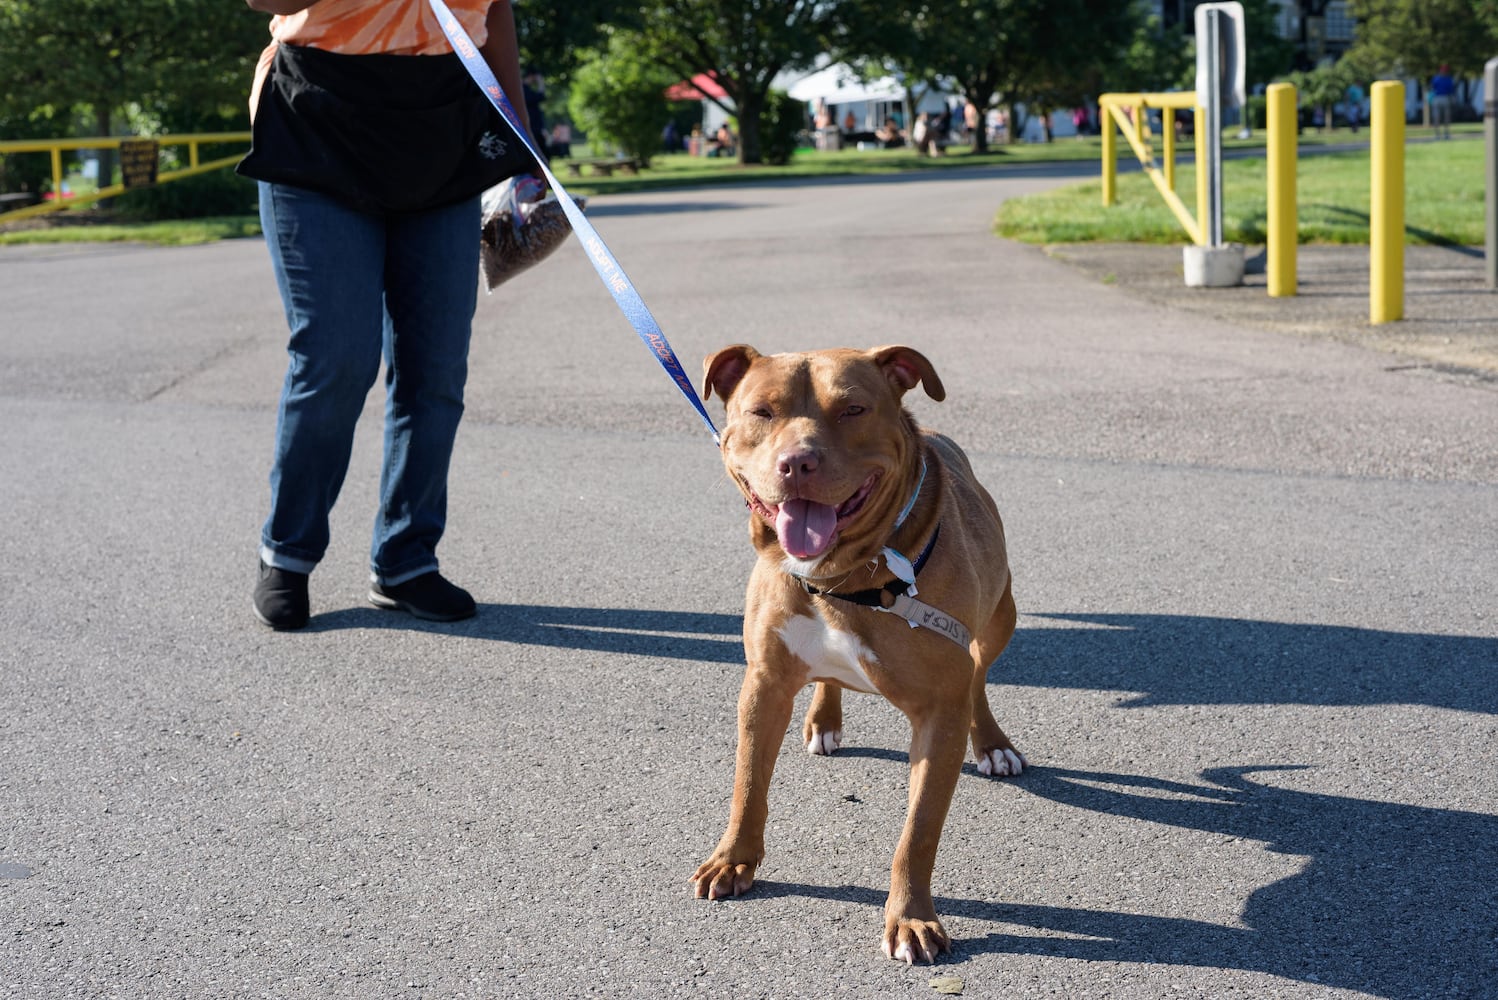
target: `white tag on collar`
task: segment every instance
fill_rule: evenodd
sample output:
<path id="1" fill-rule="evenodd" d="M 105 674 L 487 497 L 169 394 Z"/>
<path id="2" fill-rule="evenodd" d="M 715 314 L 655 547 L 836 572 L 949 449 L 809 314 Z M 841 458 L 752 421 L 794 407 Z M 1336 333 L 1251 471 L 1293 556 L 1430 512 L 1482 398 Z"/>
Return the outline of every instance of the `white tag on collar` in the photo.
<path id="1" fill-rule="evenodd" d="M 915 568 L 908 558 L 892 548 L 884 547 L 883 554 L 888 568 L 895 576 L 907 584 L 907 593 L 912 596 L 917 595 Z"/>

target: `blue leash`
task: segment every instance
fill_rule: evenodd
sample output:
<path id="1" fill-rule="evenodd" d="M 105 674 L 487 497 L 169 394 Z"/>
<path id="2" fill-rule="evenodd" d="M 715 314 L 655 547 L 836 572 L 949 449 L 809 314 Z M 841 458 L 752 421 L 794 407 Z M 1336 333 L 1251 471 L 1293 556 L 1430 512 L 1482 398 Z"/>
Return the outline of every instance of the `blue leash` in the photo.
<path id="1" fill-rule="evenodd" d="M 708 412 L 667 339 L 636 289 L 591 223 L 551 170 L 532 142 L 497 80 L 470 37 L 442 0 L 427 0 L 447 38 L 469 73 L 524 145 L 536 159 L 599 276 L 641 339 L 705 423 L 716 444 L 721 445 L 719 434 Z"/>

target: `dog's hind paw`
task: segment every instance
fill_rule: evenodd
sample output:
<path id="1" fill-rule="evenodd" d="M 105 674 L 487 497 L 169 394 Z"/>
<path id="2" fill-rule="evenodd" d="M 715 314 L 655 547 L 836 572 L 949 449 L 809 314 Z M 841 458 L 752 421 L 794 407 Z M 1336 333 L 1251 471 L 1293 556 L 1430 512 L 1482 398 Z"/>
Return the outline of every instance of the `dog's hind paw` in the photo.
<path id="1" fill-rule="evenodd" d="M 812 755 L 829 756 L 841 747 L 843 735 L 841 730 L 818 731 L 814 729 L 807 745 L 807 752 Z"/>
<path id="2" fill-rule="evenodd" d="M 1027 762 L 1021 753 L 1009 748 L 991 750 L 978 756 L 977 768 L 983 775 L 997 777 L 1016 776 L 1022 773 Z"/>

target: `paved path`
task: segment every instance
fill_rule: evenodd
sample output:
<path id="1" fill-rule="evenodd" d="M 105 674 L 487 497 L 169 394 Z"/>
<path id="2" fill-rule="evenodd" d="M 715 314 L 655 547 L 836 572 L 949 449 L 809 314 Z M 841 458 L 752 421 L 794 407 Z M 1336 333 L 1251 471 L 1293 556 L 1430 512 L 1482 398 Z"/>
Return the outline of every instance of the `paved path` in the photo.
<path id="1" fill-rule="evenodd" d="M 960 977 L 966 997 L 1481 997 L 1498 981 L 1498 774 L 1491 765 L 1498 728 L 1498 395 L 1491 384 L 1335 341 L 1289 336 L 1143 301 L 1036 250 L 994 240 L 989 224 L 1000 201 L 1053 179 L 980 173 L 621 196 L 598 201 L 593 216 L 688 363 L 741 340 L 766 350 L 911 342 L 935 360 L 950 397 L 915 409 L 966 444 L 1008 522 L 1022 629 L 990 676 L 1001 720 L 1036 765 L 1020 781 L 991 782 L 968 768 L 947 823 L 934 886 L 957 952 L 933 970 L 890 964 L 877 953 L 880 908 L 905 803 L 907 726 L 872 698 L 850 701 L 846 749 L 814 760 L 788 742 L 776 776 L 764 880 L 748 898 L 713 904 L 690 898 L 686 879 L 722 831 L 730 788 L 742 586 L 750 564 L 741 507 L 703 431 L 618 315 L 575 247 L 482 302 L 443 565 L 483 602 L 475 621 L 427 627 L 364 606 L 365 557 L 380 435 L 365 423 L 304 634 L 274 635 L 252 619 L 248 600 L 282 354 L 282 325 L 263 246 L 31 248 L 0 251 L 0 511 L 0 628 L 0 995 L 12 997 L 933 997 L 932 975 Z"/>

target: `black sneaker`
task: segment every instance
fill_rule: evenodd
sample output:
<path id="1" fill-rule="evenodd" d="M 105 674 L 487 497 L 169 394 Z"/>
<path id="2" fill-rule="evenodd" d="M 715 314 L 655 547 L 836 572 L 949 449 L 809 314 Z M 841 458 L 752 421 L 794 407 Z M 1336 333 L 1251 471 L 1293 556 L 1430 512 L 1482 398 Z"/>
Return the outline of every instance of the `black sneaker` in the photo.
<path id="1" fill-rule="evenodd" d="M 476 615 L 476 603 L 468 592 L 448 581 L 435 570 L 396 585 L 372 583 L 368 597 L 371 603 L 378 608 L 404 611 L 420 619 L 441 622 L 450 622 L 468 618 Z"/>
<path id="2" fill-rule="evenodd" d="M 253 607 L 257 618 L 269 627 L 278 630 L 295 630 L 307 626 L 310 615 L 310 605 L 308 593 L 308 574 L 290 571 L 269 566 L 262 561 L 259 568 L 259 575 L 253 594 Z"/>

